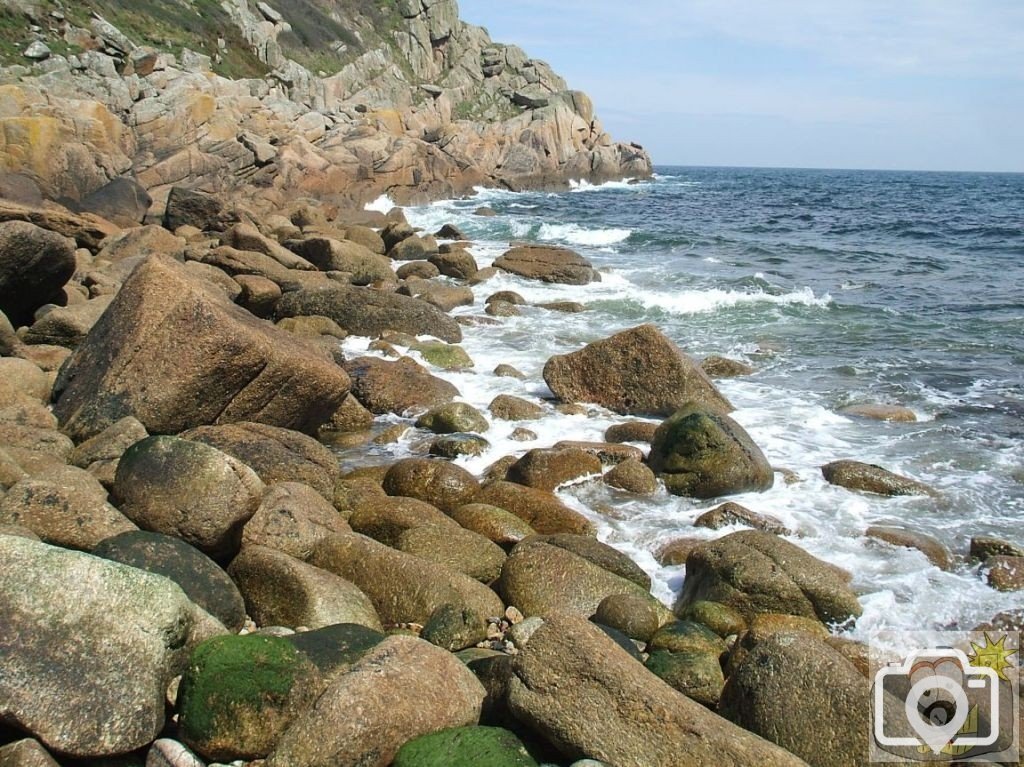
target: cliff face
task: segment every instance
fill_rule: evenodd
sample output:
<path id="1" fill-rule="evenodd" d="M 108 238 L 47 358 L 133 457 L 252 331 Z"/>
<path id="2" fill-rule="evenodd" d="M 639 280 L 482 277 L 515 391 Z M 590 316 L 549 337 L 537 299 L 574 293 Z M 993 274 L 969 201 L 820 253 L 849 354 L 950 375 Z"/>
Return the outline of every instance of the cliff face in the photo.
<path id="1" fill-rule="evenodd" d="M 572 179 L 602 180 L 650 174 L 650 159 L 639 146 L 615 143 L 602 127 L 586 94 L 573 90 L 544 62 L 529 58 L 519 47 L 491 42 L 486 30 L 460 21 L 456 0 L 85 0 L 60 6 L 55 0 L 0 0 L 0 118 L 0 168 L 7 173 L 6 187 L 23 188 L 26 176 L 50 199 L 79 200 L 121 175 L 132 175 L 154 197 L 153 213 L 159 213 L 170 187 L 180 185 L 218 194 L 239 194 L 270 207 L 295 197 L 364 201 L 386 192 L 400 202 L 466 193 L 472 186 L 557 187 Z"/>

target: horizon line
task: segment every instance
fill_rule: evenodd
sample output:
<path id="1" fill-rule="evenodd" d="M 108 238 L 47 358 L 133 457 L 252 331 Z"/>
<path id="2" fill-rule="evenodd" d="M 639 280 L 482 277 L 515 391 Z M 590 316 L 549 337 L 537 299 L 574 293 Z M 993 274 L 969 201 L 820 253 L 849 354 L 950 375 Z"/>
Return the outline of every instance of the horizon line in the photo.
<path id="1" fill-rule="evenodd" d="M 890 173 L 927 173 L 960 174 L 1024 175 L 1024 170 L 985 170 L 901 168 L 840 167 L 820 166 L 745 165 L 713 164 L 696 164 L 652 162 L 652 168 L 664 167 L 702 169 L 770 170 L 799 170 Z"/>

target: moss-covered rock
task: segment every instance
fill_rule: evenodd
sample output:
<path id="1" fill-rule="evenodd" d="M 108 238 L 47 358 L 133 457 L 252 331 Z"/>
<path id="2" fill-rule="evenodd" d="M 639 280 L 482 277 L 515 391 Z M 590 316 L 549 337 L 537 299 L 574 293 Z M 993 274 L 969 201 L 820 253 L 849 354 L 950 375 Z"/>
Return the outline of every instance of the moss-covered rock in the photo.
<path id="1" fill-rule="evenodd" d="M 517 736 L 508 730 L 494 727 L 473 726 L 446 730 L 419 737 L 407 743 L 400 749 L 392 763 L 393 767 L 476 767 L 483 765 L 490 767 L 537 767 L 538 763 L 533 759 Z"/>
<path id="2" fill-rule="evenodd" d="M 679 653 L 685 652 L 721 655 L 726 651 L 727 647 L 724 640 L 704 625 L 688 621 L 677 621 L 664 626 L 652 636 L 648 644 L 648 651 L 661 650 L 666 650 Z"/>
<path id="3" fill-rule="evenodd" d="M 483 432 L 488 430 L 489 424 L 486 418 L 475 408 L 467 403 L 457 402 L 452 402 L 429 411 L 420 417 L 415 424 L 418 428 L 423 428 L 438 434 L 450 434 L 464 432 Z"/>
<path id="4" fill-rule="evenodd" d="M 451 511 L 450 516 L 463 527 L 484 536 L 493 542 L 504 546 L 513 545 L 536 532 L 528 523 L 504 509 L 484 503 L 470 503 Z"/>
<path id="5" fill-rule="evenodd" d="M 400 535 L 395 547 L 401 551 L 438 563 L 486 584 L 491 583 L 498 578 L 506 558 L 504 550 L 483 536 L 455 525 L 451 526 L 431 526 L 427 525 L 407 530 Z"/>
<path id="6" fill-rule="evenodd" d="M 422 639 L 452 652 L 456 652 L 471 647 L 487 638 L 487 622 L 485 616 L 481 616 L 471 609 L 460 609 L 452 605 L 441 605 L 429 618 L 420 635 Z"/>
<path id="7" fill-rule="evenodd" d="M 265 758 L 299 711 L 312 701 L 317 689 L 315 668 L 291 643 L 282 638 L 255 635 L 215 637 L 201 644 L 193 652 L 179 688 L 178 705 L 180 732 L 183 741 L 208 760 L 226 761 Z"/>
<path id="8" fill-rule="evenodd" d="M 431 443 L 429 451 L 431 455 L 449 459 L 453 459 L 463 456 L 479 456 L 488 450 L 491 446 L 488 440 L 475 434 L 458 433 L 440 436 Z"/>
<path id="9" fill-rule="evenodd" d="M 725 681 L 718 655 L 704 652 L 674 652 L 667 650 L 655 650 L 650 655 L 645 664 L 650 671 L 674 688 L 688 697 L 714 710 L 718 703 Z"/>
<path id="10" fill-rule="evenodd" d="M 370 650 L 386 638 L 384 634 L 359 624 L 349 623 L 341 623 L 309 631 L 288 635 L 285 639 L 295 647 L 317 667 L 323 677 L 327 678 L 353 664 Z"/>
<path id="11" fill-rule="evenodd" d="M 462 346 L 437 341 L 419 341 L 410 347 L 410 350 L 418 352 L 426 362 L 436 367 L 446 370 L 463 370 L 474 367 L 474 363 L 472 359 Z"/>
<path id="12" fill-rule="evenodd" d="M 746 628 L 746 623 L 739 613 L 723 604 L 709 601 L 699 600 L 689 605 L 680 615 L 681 619 L 698 623 L 708 627 L 718 635 L 724 637 L 739 633 Z"/>

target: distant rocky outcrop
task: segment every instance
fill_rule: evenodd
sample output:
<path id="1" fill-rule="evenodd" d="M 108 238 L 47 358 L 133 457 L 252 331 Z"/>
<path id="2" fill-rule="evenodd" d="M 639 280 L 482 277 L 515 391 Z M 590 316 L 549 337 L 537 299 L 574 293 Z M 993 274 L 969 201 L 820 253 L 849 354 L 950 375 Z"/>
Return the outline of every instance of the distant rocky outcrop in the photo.
<path id="1" fill-rule="evenodd" d="M 460 21 L 456 0 L 395 0 L 385 3 L 326 0 L 181 0 L 175 4 L 146 0 L 89 0 L 73 3 L 0 0 L 5 45 L 0 51 L 0 179 L 3 195 L 29 205 L 45 198 L 103 216 L 111 200 L 126 198 L 157 221 L 174 186 L 225 195 L 242 191 L 247 204 L 269 210 L 290 198 L 310 197 L 339 202 L 366 201 L 386 192 L 398 201 L 448 196 L 482 185 L 516 188 L 560 186 L 572 179 L 602 180 L 650 175 L 651 161 L 640 146 L 613 142 L 596 117 L 591 99 L 516 46 L 493 43 L 485 29 Z"/>

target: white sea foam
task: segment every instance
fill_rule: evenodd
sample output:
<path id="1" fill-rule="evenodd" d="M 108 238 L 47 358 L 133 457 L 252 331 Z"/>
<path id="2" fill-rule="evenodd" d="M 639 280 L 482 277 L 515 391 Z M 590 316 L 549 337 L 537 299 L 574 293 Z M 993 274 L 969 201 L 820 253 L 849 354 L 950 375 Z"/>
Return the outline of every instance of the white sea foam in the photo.
<path id="1" fill-rule="evenodd" d="M 365 205 L 364 209 L 368 211 L 375 211 L 383 213 L 387 213 L 397 206 L 387 194 L 383 194 L 373 201 Z"/>
<path id="2" fill-rule="evenodd" d="M 622 228 L 588 229 L 576 224 L 542 224 L 539 229 L 537 237 L 542 241 L 554 241 L 565 242 L 577 245 L 599 247 L 613 245 L 627 240 L 631 234 L 631 230 Z"/>
<path id="3" fill-rule="evenodd" d="M 594 184 L 586 180 L 570 180 L 570 191 L 575 193 L 597 191 L 603 191 L 621 189 L 634 189 L 644 183 L 631 179 L 622 179 L 624 180 L 609 181 L 598 184 Z"/>
<path id="4" fill-rule="evenodd" d="M 815 296 L 811 288 L 803 288 L 798 290 L 781 294 L 773 294 L 761 291 L 748 292 L 716 289 L 704 290 L 683 290 L 670 292 L 654 291 L 640 291 L 631 293 L 631 297 L 649 309 L 657 308 L 675 314 L 694 314 L 711 312 L 724 308 L 748 304 L 798 305 L 811 307 L 826 308 L 833 302 L 830 295 Z"/>

